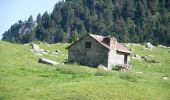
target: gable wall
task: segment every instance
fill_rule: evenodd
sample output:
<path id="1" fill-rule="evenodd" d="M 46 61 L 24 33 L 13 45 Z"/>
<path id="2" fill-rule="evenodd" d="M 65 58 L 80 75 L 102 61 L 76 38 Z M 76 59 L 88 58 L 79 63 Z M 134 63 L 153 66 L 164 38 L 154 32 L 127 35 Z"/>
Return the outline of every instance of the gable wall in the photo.
<path id="1" fill-rule="evenodd" d="M 86 37 L 79 41 L 75 44 L 73 45 L 69 48 L 68 59 L 69 62 L 73 62 L 76 61 L 81 64 L 93 66 L 99 66 L 97 65 L 101 64 L 105 66 L 108 66 L 108 54 L 109 50 L 108 49 L 104 47 L 91 37 L 90 36 L 86 36 Z M 85 48 L 85 42 L 90 42 L 92 43 L 91 48 Z"/>
<path id="2" fill-rule="evenodd" d="M 109 51 L 108 64 L 108 68 L 110 69 L 114 66 L 120 64 L 124 64 L 124 61 L 125 53 L 118 52 L 115 50 L 111 50 Z M 127 56 L 127 64 L 129 64 L 130 58 L 131 57 Z"/>

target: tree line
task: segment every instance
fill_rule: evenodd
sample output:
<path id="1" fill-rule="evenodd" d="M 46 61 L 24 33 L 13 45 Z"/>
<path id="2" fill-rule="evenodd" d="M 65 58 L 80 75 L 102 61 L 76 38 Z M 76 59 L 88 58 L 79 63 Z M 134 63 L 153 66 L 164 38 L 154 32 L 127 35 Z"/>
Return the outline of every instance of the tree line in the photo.
<path id="1" fill-rule="evenodd" d="M 65 42 L 72 42 L 81 37 L 89 33 L 91 33 L 106 36 L 110 35 L 114 36 L 121 42 L 132 42 L 137 43 L 150 42 L 156 45 L 159 44 L 170 45 L 170 0 L 106 0 L 64 0 L 55 4 L 53 11 L 50 13 L 46 12 L 43 14 L 38 14 L 36 20 L 36 25 L 31 24 L 31 28 L 27 28 L 26 34 L 25 31 L 21 29 L 25 24 L 30 23 L 30 18 L 32 22 L 31 15 L 27 22 L 23 23 L 19 22 L 11 26 L 11 28 L 3 34 L 3 39 L 12 42 L 21 43 L 25 43 L 33 41 L 42 41 L 50 43 Z"/>

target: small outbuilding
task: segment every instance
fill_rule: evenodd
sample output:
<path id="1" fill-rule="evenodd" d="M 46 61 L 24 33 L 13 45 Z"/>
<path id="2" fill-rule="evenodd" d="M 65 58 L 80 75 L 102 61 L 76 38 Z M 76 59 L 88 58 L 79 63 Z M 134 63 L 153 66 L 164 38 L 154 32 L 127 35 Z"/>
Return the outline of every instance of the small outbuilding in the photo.
<path id="1" fill-rule="evenodd" d="M 129 56 L 131 52 L 123 45 L 120 43 L 118 43 L 116 38 L 112 37 L 108 37 L 100 36 L 101 35 L 88 34 L 69 46 L 67 47 L 68 51 L 68 62 L 73 62 L 75 61 L 83 65 L 85 65 L 97 67 L 98 65 L 102 65 L 106 67 L 108 68 L 106 69 L 112 69 L 112 67 L 116 65 L 120 66 L 120 65 L 124 67 L 128 67 L 129 65 L 130 58 Z"/>

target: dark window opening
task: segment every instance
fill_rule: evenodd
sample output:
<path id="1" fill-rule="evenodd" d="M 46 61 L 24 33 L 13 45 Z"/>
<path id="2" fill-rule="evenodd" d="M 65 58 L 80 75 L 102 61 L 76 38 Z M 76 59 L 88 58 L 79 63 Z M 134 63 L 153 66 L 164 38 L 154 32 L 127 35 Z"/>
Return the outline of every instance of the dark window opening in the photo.
<path id="1" fill-rule="evenodd" d="M 91 42 L 85 42 L 85 48 L 91 48 Z"/>

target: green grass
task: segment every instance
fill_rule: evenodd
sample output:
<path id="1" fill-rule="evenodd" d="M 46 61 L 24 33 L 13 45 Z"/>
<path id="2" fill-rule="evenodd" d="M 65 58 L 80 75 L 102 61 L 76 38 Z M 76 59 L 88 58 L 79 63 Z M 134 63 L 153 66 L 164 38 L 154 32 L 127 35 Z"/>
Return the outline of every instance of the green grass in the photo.
<path id="1" fill-rule="evenodd" d="M 170 80 L 163 80 L 162 76 L 166 75 L 166 76 L 170 77 L 170 62 L 169 49 L 157 47 L 152 50 L 141 51 L 142 46 L 132 46 L 128 47 L 134 49 L 135 53 L 149 57 L 149 55 L 154 55 L 154 59 L 159 60 L 160 64 L 149 63 L 145 61 L 141 62 L 137 60 L 131 60 L 132 70 L 128 72 L 112 71 L 105 71 L 76 64 L 63 65 L 63 64 L 55 66 L 40 64 L 36 61 L 42 57 L 47 58 L 63 63 L 67 57 L 67 51 L 65 48 L 70 44 L 39 44 L 42 49 L 48 50 L 55 53 L 56 49 L 61 51 L 64 55 L 60 53 L 53 55 L 47 54 L 49 55 L 38 56 L 33 54 L 30 50 L 31 46 L 26 46 L 19 44 L 13 44 L 1 41 L 0 42 L 0 100 L 12 100 L 10 99 L 19 100 L 35 100 L 39 99 L 60 100 L 66 99 L 67 100 L 170 100 Z M 141 74 L 135 72 L 137 72 L 144 72 Z"/>

